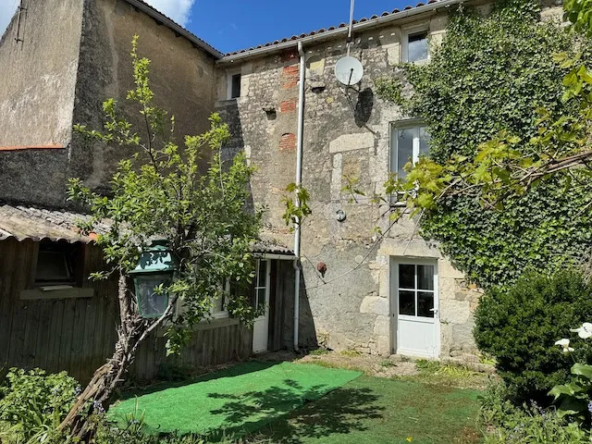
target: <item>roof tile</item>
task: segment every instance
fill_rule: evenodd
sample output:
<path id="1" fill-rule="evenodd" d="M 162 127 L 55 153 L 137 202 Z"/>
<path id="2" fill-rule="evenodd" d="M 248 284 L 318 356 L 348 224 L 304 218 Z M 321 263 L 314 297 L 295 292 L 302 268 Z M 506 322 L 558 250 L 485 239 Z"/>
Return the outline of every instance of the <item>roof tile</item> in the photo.
<path id="1" fill-rule="evenodd" d="M 301 34 L 298 36 L 294 36 L 256 46 L 256 49 L 272 46 L 287 42 L 287 41 L 296 40 L 310 36 L 337 29 L 344 28 L 350 26 L 346 23 L 340 23 L 339 25 L 321 29 Z M 354 24 L 366 22 L 370 20 L 374 20 L 402 12 L 400 9 L 395 8 L 390 12 L 386 11 L 380 15 L 373 15 L 369 18 L 364 17 L 358 20 L 354 20 Z M 445 0 L 428 0 L 430 1 L 417 3 L 416 6 L 407 6 L 402 10 L 404 11 L 424 6 L 430 4 L 437 3 Z M 244 53 L 253 50 L 253 48 L 243 49 L 225 54 L 225 57 Z"/>

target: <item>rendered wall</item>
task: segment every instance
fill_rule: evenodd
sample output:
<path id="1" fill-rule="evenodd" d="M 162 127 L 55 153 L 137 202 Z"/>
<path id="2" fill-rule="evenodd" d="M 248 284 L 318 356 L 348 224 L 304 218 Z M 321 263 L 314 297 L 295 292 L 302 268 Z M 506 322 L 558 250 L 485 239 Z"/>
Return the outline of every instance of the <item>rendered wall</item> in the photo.
<path id="1" fill-rule="evenodd" d="M 122 0 L 96 0 L 88 3 L 85 13 L 85 26 L 83 35 L 81 60 L 76 93 L 77 100 L 74 112 L 74 122 L 100 129 L 103 123 L 102 110 L 103 101 L 112 97 L 118 99 L 118 108 L 128 120 L 135 125 L 135 130 L 142 136 L 146 135 L 144 122 L 140 120 L 137 106 L 124 101 L 127 91 L 134 87 L 131 53 L 133 35 L 139 35 L 139 56 L 150 59 L 150 84 L 155 94 L 155 103 L 176 117 L 176 142 L 182 145 L 185 135 L 194 135 L 209 129 L 208 119 L 214 107 L 215 78 L 213 58 L 184 38 L 176 36 L 174 32 Z M 132 154 L 130 149 L 86 142 L 77 135 L 69 175 L 82 178 L 92 187 L 104 187 L 119 160 Z M 204 152 L 204 166 L 210 153 Z"/>
<path id="2" fill-rule="evenodd" d="M 20 15 L 20 29 L 18 15 L 13 18 L 0 42 L 0 200 L 35 202 L 45 205 L 59 204 L 63 199 L 66 177 L 66 168 L 70 152 L 72 117 L 82 22 L 83 1 L 79 0 L 24 0 L 22 6 L 26 8 Z M 47 146 L 64 147 L 52 149 L 13 150 L 19 146 Z"/>

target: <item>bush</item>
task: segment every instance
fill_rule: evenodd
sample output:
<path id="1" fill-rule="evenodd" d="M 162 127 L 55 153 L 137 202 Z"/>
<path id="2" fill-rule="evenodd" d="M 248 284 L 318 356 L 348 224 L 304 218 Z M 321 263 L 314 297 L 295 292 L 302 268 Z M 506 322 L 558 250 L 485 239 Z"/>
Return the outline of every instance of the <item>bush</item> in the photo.
<path id="1" fill-rule="evenodd" d="M 78 382 L 64 373 L 47 375 L 43 370 L 37 369 L 27 372 L 17 369 L 11 369 L 7 375 L 4 383 L 0 387 L 0 442 L 7 443 L 20 443 L 32 440 L 39 442 L 47 442 L 53 439 L 57 434 L 56 429 L 70 409 L 80 389 Z"/>
<path id="2" fill-rule="evenodd" d="M 570 369 L 574 361 L 585 362 L 592 360 L 592 343 L 577 338 L 574 343 L 575 352 L 571 354 L 563 353 L 559 347 L 554 345 L 558 339 L 571 337 L 570 329 L 592 320 L 592 284 L 580 273 L 573 270 L 562 270 L 551 276 L 527 273 L 508 289 L 492 288 L 484 296 L 476 313 L 475 339 L 481 350 L 495 357 L 497 370 L 508 386 L 511 398 L 518 403 L 534 400 L 544 403 L 551 401 L 547 394 L 554 386 L 569 381 Z"/>
<path id="3" fill-rule="evenodd" d="M 508 393 L 507 389 L 503 383 L 492 384 L 480 398 L 482 405 L 480 415 L 480 420 L 485 430 L 484 444 L 546 444 L 551 443 L 578 444 L 590 442 L 590 435 L 588 431 L 582 428 L 575 422 L 570 423 L 558 415 L 554 408 L 544 409 L 535 403 L 526 404 L 521 407 L 517 407 L 507 399 Z"/>

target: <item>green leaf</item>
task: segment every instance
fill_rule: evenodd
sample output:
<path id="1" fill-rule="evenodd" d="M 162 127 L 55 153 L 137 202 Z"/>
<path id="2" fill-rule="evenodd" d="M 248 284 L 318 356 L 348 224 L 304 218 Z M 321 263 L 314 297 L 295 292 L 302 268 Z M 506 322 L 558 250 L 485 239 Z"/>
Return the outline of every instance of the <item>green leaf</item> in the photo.
<path id="1" fill-rule="evenodd" d="M 581 376 L 589 380 L 592 380 L 592 365 L 589 365 L 577 363 L 572 366 L 571 370 L 571 374 Z"/>

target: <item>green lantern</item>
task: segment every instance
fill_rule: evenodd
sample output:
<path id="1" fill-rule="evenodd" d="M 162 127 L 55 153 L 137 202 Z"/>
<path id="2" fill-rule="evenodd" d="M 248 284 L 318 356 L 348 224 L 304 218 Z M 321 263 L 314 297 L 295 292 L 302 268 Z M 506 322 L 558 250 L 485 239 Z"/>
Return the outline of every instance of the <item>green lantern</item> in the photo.
<path id="1" fill-rule="evenodd" d="M 151 246 L 145 249 L 141 254 L 139 262 L 135 269 L 129 272 L 133 277 L 137 303 L 140 316 L 144 318 L 158 318 L 164 314 L 168 305 L 169 297 L 168 293 L 159 294 L 155 289 L 162 285 L 167 286 L 171 284 L 175 270 L 175 264 L 170 250 L 169 250 L 167 241 L 154 241 Z"/>

